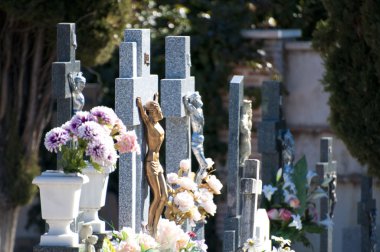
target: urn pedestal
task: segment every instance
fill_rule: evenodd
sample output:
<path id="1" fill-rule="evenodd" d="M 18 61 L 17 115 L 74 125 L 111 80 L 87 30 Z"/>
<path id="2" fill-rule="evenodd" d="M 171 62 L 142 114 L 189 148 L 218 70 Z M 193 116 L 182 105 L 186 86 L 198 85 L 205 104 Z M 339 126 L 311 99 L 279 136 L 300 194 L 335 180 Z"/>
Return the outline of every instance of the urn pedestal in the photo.
<path id="1" fill-rule="evenodd" d="M 53 246 L 74 247 L 78 246 L 78 234 L 71 231 L 70 228 L 70 223 L 78 216 L 79 210 L 79 205 L 82 185 L 88 182 L 88 177 L 76 173 L 66 174 L 62 171 L 48 170 L 33 180 L 33 184 L 36 184 L 40 190 L 41 208 L 42 218 L 44 218 L 49 227 L 48 232 L 41 236 L 40 246 Z"/>
<path id="2" fill-rule="evenodd" d="M 105 204 L 108 182 L 109 174 L 115 170 L 112 168 L 105 168 L 100 172 L 95 169 L 91 164 L 88 164 L 86 168 L 81 172 L 89 178 L 89 183 L 83 185 L 81 193 L 80 204 L 79 208 L 81 212 L 79 220 L 78 219 L 79 223 L 90 224 L 94 233 L 105 233 L 105 222 L 100 220 L 98 216 L 98 212 Z"/>

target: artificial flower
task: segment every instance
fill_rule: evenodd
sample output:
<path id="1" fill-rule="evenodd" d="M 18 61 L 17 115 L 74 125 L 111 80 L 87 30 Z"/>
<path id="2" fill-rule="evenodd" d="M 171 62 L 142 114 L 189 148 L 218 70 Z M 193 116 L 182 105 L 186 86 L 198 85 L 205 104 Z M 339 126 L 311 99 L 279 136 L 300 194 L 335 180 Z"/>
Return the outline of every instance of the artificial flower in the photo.
<path id="1" fill-rule="evenodd" d="M 209 175 L 206 179 L 206 181 L 208 185 L 213 191 L 216 194 L 221 194 L 220 190 L 224 187 L 223 186 L 219 179 L 217 179 L 215 175 Z"/>
<path id="2" fill-rule="evenodd" d="M 289 221 L 292 217 L 292 212 L 286 209 L 282 208 L 280 209 L 278 214 L 281 220 L 285 221 Z"/>
<path id="3" fill-rule="evenodd" d="M 293 220 L 289 225 L 289 227 L 294 227 L 298 230 L 301 230 L 302 229 L 302 225 L 301 216 L 297 214 L 298 215 L 292 215 Z"/>
<path id="4" fill-rule="evenodd" d="M 167 182 L 170 184 L 176 184 L 178 180 L 178 175 L 175 173 L 171 173 L 167 174 Z"/>
<path id="5" fill-rule="evenodd" d="M 271 199 L 273 194 L 277 191 L 277 187 L 273 187 L 272 185 L 264 185 L 262 191 L 262 192 L 264 195 L 268 200 L 269 202 Z"/>
<path id="6" fill-rule="evenodd" d="M 280 220 L 279 211 L 277 209 L 273 208 L 274 209 L 269 209 L 271 210 L 267 211 L 268 218 L 271 220 Z"/>
<path id="7" fill-rule="evenodd" d="M 174 203 L 178 206 L 179 210 L 183 212 L 188 212 L 193 206 L 194 208 L 194 200 L 192 195 L 186 191 L 185 191 L 177 194 L 174 198 Z"/>
<path id="8" fill-rule="evenodd" d="M 48 151 L 57 153 L 61 148 L 64 145 L 69 141 L 70 137 L 69 133 L 66 130 L 59 127 L 56 127 L 51 130 L 45 135 L 44 144 L 45 146 Z"/>
<path id="9" fill-rule="evenodd" d="M 135 131 L 126 131 L 128 132 L 124 132 L 120 135 L 117 135 L 115 138 L 116 142 L 117 141 L 115 145 L 116 149 L 121 153 L 135 152 L 138 154 L 140 154 L 140 147 L 137 141 L 137 137 Z"/>
<path id="10" fill-rule="evenodd" d="M 190 159 L 185 159 L 180 161 L 180 165 L 179 165 L 183 172 L 187 172 L 189 171 L 191 167 L 191 163 Z"/>
<path id="11" fill-rule="evenodd" d="M 260 248 L 259 240 L 257 239 L 253 239 L 251 238 L 247 240 L 244 244 L 242 250 L 245 252 L 262 252 L 258 249 Z"/>
<path id="12" fill-rule="evenodd" d="M 197 186 L 197 185 L 191 178 L 187 177 L 179 177 L 177 180 L 177 184 L 181 187 L 187 190 L 196 190 Z"/>

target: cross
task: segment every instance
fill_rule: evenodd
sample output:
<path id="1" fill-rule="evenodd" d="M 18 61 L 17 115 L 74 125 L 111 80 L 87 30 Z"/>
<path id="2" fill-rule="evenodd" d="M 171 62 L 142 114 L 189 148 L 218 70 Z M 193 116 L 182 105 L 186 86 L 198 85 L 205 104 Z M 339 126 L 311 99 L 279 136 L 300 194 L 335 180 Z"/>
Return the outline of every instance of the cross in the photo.
<path id="1" fill-rule="evenodd" d="M 141 154 L 131 153 L 120 155 L 119 164 L 119 227 L 129 226 L 138 232 L 141 228 L 142 221 L 147 219 L 149 204 L 149 192 L 147 183 L 143 169 L 143 165 L 146 148 L 143 129 L 135 99 L 140 96 L 143 104 L 152 100 L 154 95 L 158 90 L 158 76 L 150 74 L 150 29 L 125 29 L 124 40 L 120 46 L 119 73 L 120 77 L 115 80 L 115 108 L 117 114 L 127 127 L 128 130 L 135 130 L 138 137 L 138 141 L 141 147 Z"/>
<path id="2" fill-rule="evenodd" d="M 333 161 L 333 156 L 332 137 L 323 137 L 320 141 L 320 162 L 317 163 L 316 168 L 317 173 L 321 181 L 328 179 L 330 180 L 327 190 L 328 198 L 322 198 L 320 201 L 320 214 L 321 220 L 328 217 L 332 219 L 336 202 L 336 183 L 337 185 L 336 168 L 337 164 L 336 161 Z M 332 252 L 332 228 L 325 231 L 327 232 L 322 233 L 320 237 L 320 245 L 322 250 L 328 252 Z"/>
<path id="3" fill-rule="evenodd" d="M 227 204 L 228 208 L 224 230 L 224 251 L 235 251 L 241 244 L 240 228 L 241 222 L 240 217 L 240 187 L 239 164 L 239 146 L 241 113 L 241 109 L 243 101 L 244 87 L 244 76 L 233 76 L 233 77 L 229 85 L 229 123 L 227 167 L 228 171 L 227 192 Z"/>
<path id="4" fill-rule="evenodd" d="M 52 75 L 53 93 L 53 97 L 57 99 L 57 118 L 56 125 L 59 126 L 71 119 L 72 115 L 72 104 L 71 91 L 69 82 L 68 78 L 68 74 L 74 72 L 80 72 L 80 61 L 75 60 L 75 52 L 77 45 L 75 31 L 75 23 L 59 23 L 57 26 L 57 62 L 52 63 Z"/>
<path id="5" fill-rule="evenodd" d="M 190 69 L 191 65 L 190 58 L 190 36 L 168 36 L 165 40 L 165 79 L 161 79 L 161 103 L 163 114 L 166 119 L 166 173 L 172 172 L 177 173 L 181 159 L 190 159 L 191 155 L 190 124 L 190 120 L 186 113 L 183 103 L 183 98 L 187 93 L 194 92 L 195 88 L 195 82 L 194 77 L 190 76 Z"/>
<path id="6" fill-rule="evenodd" d="M 255 159 L 247 159 L 244 166 L 242 170 L 242 178 L 240 179 L 241 187 L 242 201 L 241 228 L 240 232 L 241 236 L 241 241 L 243 242 L 252 237 L 256 237 L 256 215 L 259 204 L 258 201 L 259 194 L 260 196 L 262 192 L 262 183 L 259 176 L 260 172 L 260 161 Z"/>
<path id="7" fill-rule="evenodd" d="M 190 36 L 167 36 L 165 40 L 165 79 L 161 79 L 161 103 L 163 114 L 166 119 L 165 146 L 166 173 L 177 173 L 180 161 L 184 159 L 191 159 L 190 120 L 186 112 L 183 102 L 183 98 L 187 93 L 194 92 L 195 88 L 195 82 L 194 77 L 190 76 L 190 69 L 191 65 L 190 56 Z M 204 235 L 203 232 L 203 225 L 199 226 L 197 224 L 196 230 L 198 239 L 202 239 Z M 183 228 L 188 229 L 187 223 Z"/>
<path id="8" fill-rule="evenodd" d="M 373 177 L 363 175 L 361 179 L 361 200 L 358 204 L 358 222 L 361 226 L 361 251 L 375 252 L 377 244 L 376 233 L 376 201 L 373 197 Z"/>

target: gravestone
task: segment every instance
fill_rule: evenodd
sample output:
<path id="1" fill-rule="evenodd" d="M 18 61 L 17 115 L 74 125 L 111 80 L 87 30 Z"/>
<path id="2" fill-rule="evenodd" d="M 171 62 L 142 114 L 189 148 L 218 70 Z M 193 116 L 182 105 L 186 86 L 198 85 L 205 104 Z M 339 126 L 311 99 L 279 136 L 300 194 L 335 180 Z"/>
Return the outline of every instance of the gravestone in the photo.
<path id="1" fill-rule="evenodd" d="M 258 126 L 258 150 L 261 154 L 261 164 L 263 168 L 262 176 L 263 184 L 268 184 L 272 182 L 277 171 L 282 165 L 281 157 L 282 153 L 279 144 L 279 139 L 280 133 L 285 127 L 285 123 L 282 117 L 282 112 L 281 108 L 282 104 L 281 89 L 280 82 L 274 81 L 265 81 L 262 86 L 262 102 L 261 106 L 262 110 L 262 120 Z"/>
<path id="2" fill-rule="evenodd" d="M 143 161 L 146 149 L 145 140 L 142 124 L 136 102 L 136 97 L 141 97 L 143 104 L 152 100 L 155 93 L 158 92 L 158 76 L 150 74 L 150 29 L 125 29 L 124 40 L 120 46 L 120 58 L 119 73 L 120 77 L 115 80 L 115 105 L 116 113 L 126 126 L 128 130 L 135 130 L 141 149 L 141 154 L 133 153 L 129 153 L 120 155 L 119 164 L 119 227 L 130 227 L 137 231 L 141 230 L 142 221 L 147 219 L 149 204 L 149 194 L 147 182 L 143 170 Z"/>
<path id="3" fill-rule="evenodd" d="M 166 174 L 171 173 L 177 173 L 181 159 L 187 159 L 191 160 L 191 144 L 190 119 L 186 112 L 183 102 L 183 98 L 186 94 L 194 92 L 195 88 L 195 81 L 194 77 L 190 76 L 191 59 L 190 48 L 190 37 L 186 36 L 168 36 L 165 40 L 165 79 L 161 79 L 161 105 L 164 117 L 166 118 L 165 125 L 165 166 Z M 197 233 L 197 238 L 204 238 L 203 225 L 198 224 L 196 229 Z M 189 228 L 186 223 L 183 228 L 187 229 Z"/>
<path id="4" fill-rule="evenodd" d="M 376 252 L 377 243 L 376 238 L 376 201 L 373 197 L 373 178 L 368 176 L 363 175 L 361 179 L 361 200 L 358 204 L 358 223 L 361 227 L 360 226 L 361 242 L 361 251 L 372 252 Z"/>
<path id="5" fill-rule="evenodd" d="M 57 26 L 57 62 L 53 62 L 52 67 L 52 90 L 53 96 L 56 100 L 57 104 L 57 116 L 55 124 L 56 126 L 60 126 L 72 118 L 73 112 L 72 90 L 71 89 L 68 76 L 71 73 L 80 71 L 80 61 L 75 59 L 75 53 L 77 46 L 75 27 L 75 23 L 59 23 Z M 57 164 L 61 158 L 61 153 L 57 153 Z"/>
<path id="6" fill-rule="evenodd" d="M 165 42 L 165 79 L 161 79 L 161 105 L 164 117 L 166 118 L 166 130 L 165 134 L 166 144 L 166 162 L 165 166 L 167 173 L 177 173 L 180 161 L 184 159 L 190 159 L 191 155 L 190 136 L 190 120 L 186 113 L 183 103 L 183 98 L 187 93 L 194 92 L 195 88 L 195 82 L 194 77 L 190 76 L 190 69 L 191 65 L 190 54 L 190 37 L 186 36 L 167 36 Z"/>
<path id="7" fill-rule="evenodd" d="M 244 76 L 234 76 L 230 82 L 229 93 L 229 123 L 228 146 L 227 168 L 228 170 L 227 193 L 227 214 L 224 225 L 224 246 L 223 251 L 236 251 L 241 245 L 241 240 L 240 231 L 241 227 L 240 192 L 239 159 L 239 149 L 240 127 L 240 122 L 241 108 L 243 100 Z"/>
<path id="8" fill-rule="evenodd" d="M 52 63 L 52 74 L 53 96 L 57 101 L 57 117 L 55 125 L 60 126 L 67 121 L 71 119 L 73 111 L 72 104 L 72 92 L 70 86 L 68 77 L 69 73 L 78 72 L 80 71 L 80 61 L 75 60 L 75 51 L 77 46 L 75 30 L 75 23 L 59 23 L 57 26 L 57 62 Z M 79 252 L 82 247 L 73 247 L 51 246 L 38 246 L 33 247 L 33 252 Z M 59 153 L 57 156 L 59 161 L 60 156 Z"/>
<path id="9" fill-rule="evenodd" d="M 333 218 L 334 210 L 336 202 L 336 185 L 337 181 L 336 172 L 337 162 L 332 160 L 333 156 L 332 137 L 323 137 L 320 141 L 320 162 L 317 163 L 316 168 L 317 173 L 321 181 L 327 179 L 331 179 L 327 188 L 326 191 L 328 198 L 324 198 L 324 197 L 320 199 L 320 219 Z M 333 251 L 333 231 L 331 227 L 323 232 L 320 236 L 320 251 L 331 252 Z"/>
<path id="10" fill-rule="evenodd" d="M 242 205 L 241 222 L 241 229 L 240 231 L 242 244 L 243 242 L 250 238 L 255 237 L 256 233 L 256 224 L 255 220 L 257 211 L 259 206 L 258 203 L 258 197 L 262 191 L 262 183 L 259 176 L 260 172 L 260 161 L 255 159 L 247 159 L 243 168 L 241 182 Z"/>

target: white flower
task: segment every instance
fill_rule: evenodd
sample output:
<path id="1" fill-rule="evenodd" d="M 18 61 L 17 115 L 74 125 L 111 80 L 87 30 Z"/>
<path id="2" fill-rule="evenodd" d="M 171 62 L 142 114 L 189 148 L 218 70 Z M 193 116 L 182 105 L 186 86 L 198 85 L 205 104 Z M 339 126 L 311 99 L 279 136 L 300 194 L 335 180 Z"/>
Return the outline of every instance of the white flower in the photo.
<path id="1" fill-rule="evenodd" d="M 290 176 L 291 175 L 285 174 L 283 175 L 284 181 L 283 189 L 284 188 L 288 188 L 292 191 L 294 192 L 292 193 L 296 193 L 296 189 L 295 185 L 292 180 Z"/>
<path id="2" fill-rule="evenodd" d="M 326 219 L 323 220 L 318 223 L 322 225 L 326 227 L 325 228 L 329 229 L 333 229 L 332 228 L 334 224 L 332 220 L 328 214 L 326 214 Z"/>
<path id="3" fill-rule="evenodd" d="M 194 207 L 190 209 L 191 218 L 192 220 L 198 222 L 196 221 L 200 221 L 202 217 L 197 207 Z"/>
<path id="4" fill-rule="evenodd" d="M 190 159 L 183 159 L 185 160 L 181 160 L 180 163 L 180 168 L 181 168 L 183 172 L 185 172 L 189 171 L 191 167 L 191 163 Z"/>
<path id="5" fill-rule="evenodd" d="M 270 201 L 272 196 L 277 190 L 277 188 L 272 186 L 273 185 L 264 185 L 262 191 L 262 192 L 264 195 L 268 200 L 269 201 Z"/>
<path id="6" fill-rule="evenodd" d="M 209 186 L 214 192 L 216 194 L 221 194 L 220 190 L 224 187 L 223 186 L 219 179 L 217 179 L 215 175 L 210 175 L 207 179 L 206 181 Z"/>
<path id="7" fill-rule="evenodd" d="M 214 161 L 210 158 L 206 158 L 207 168 L 209 168 L 213 166 L 214 165 Z"/>
<path id="8" fill-rule="evenodd" d="M 324 197 L 328 198 L 328 196 L 325 190 L 324 190 L 320 187 L 319 187 L 313 191 L 308 197 L 308 200 L 316 200 Z"/>
<path id="9" fill-rule="evenodd" d="M 259 250 L 260 244 L 258 239 L 253 239 L 251 238 L 247 240 L 244 244 L 243 248 L 242 248 L 244 252 L 262 252 Z"/>
<path id="10" fill-rule="evenodd" d="M 197 185 L 191 178 L 187 177 L 180 177 L 179 179 L 178 177 L 177 183 L 179 186 L 187 190 L 196 190 L 197 186 Z"/>
<path id="11" fill-rule="evenodd" d="M 198 202 L 204 202 L 208 201 L 213 200 L 213 193 L 208 190 L 210 189 L 204 188 L 200 188 L 195 194 L 196 197 Z"/>
<path id="12" fill-rule="evenodd" d="M 178 180 L 178 175 L 175 173 L 171 173 L 167 174 L 167 182 L 170 184 L 176 184 Z"/>
<path id="13" fill-rule="evenodd" d="M 217 207 L 215 203 L 211 200 L 209 201 L 207 201 L 200 203 L 200 206 L 203 207 L 206 212 L 213 216 L 216 212 Z"/>
<path id="14" fill-rule="evenodd" d="M 183 212 L 188 212 L 193 206 L 194 208 L 194 200 L 192 195 L 186 191 L 185 191 L 177 194 L 174 198 L 174 203 L 178 206 L 179 210 Z"/>
<path id="15" fill-rule="evenodd" d="M 293 220 L 289 225 L 289 227 L 294 227 L 298 230 L 301 230 L 302 229 L 302 225 L 301 216 L 297 214 L 298 215 L 292 215 Z"/>
<path id="16" fill-rule="evenodd" d="M 291 241 L 288 239 L 284 239 L 283 237 L 279 237 L 272 235 L 271 238 L 273 240 L 279 243 L 280 243 L 280 247 L 289 246 L 291 246 Z"/>

